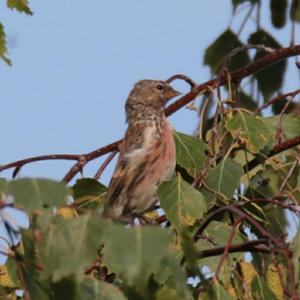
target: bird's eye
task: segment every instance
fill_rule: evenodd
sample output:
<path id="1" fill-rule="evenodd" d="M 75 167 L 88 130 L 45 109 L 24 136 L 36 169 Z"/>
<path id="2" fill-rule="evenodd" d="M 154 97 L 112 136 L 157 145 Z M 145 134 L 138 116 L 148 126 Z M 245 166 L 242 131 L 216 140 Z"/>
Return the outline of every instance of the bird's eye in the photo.
<path id="1" fill-rule="evenodd" d="M 156 87 L 157 90 L 163 90 L 164 88 L 165 87 L 161 84 L 158 84 Z"/>

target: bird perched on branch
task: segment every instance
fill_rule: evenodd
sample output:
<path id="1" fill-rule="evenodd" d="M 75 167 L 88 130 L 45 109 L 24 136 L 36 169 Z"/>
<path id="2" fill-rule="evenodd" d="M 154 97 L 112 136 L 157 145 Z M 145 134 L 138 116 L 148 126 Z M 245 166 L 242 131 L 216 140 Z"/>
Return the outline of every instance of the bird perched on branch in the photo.
<path id="1" fill-rule="evenodd" d="M 153 209 L 157 201 L 156 192 L 159 184 L 164 181 L 170 178 L 174 172 L 176 155 L 172 129 L 164 113 L 164 107 L 167 101 L 176 96 L 181 94 L 172 88 L 167 82 L 154 80 L 142 80 L 135 84 L 127 99 L 125 107 L 128 126 L 125 136 L 121 146 L 119 158 L 108 189 L 107 200 L 104 207 L 103 216 L 110 219 L 125 221 L 132 221 L 134 217 L 140 215 L 149 210 Z"/>

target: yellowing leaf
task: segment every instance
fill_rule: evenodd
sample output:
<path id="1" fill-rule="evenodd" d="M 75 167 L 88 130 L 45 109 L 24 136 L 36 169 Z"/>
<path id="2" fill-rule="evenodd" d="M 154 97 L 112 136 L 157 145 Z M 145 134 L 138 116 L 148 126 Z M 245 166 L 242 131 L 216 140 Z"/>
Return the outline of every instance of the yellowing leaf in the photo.
<path id="1" fill-rule="evenodd" d="M 13 282 L 8 273 L 8 271 L 6 265 L 0 265 L 0 287 L 9 288 L 17 288 L 16 284 Z"/>
<path id="2" fill-rule="evenodd" d="M 100 183 L 96 180 L 92 178 L 82 178 L 77 180 L 74 186 L 72 187 L 74 199 L 78 207 L 83 207 L 93 209 L 95 209 L 104 204 L 104 197 L 106 193 L 107 189 L 104 185 Z"/>
<path id="3" fill-rule="evenodd" d="M 156 296 L 155 300 L 181 300 L 181 297 L 179 297 L 176 290 L 166 286 L 162 286 L 164 287 L 160 288 L 156 294 Z"/>
<path id="4" fill-rule="evenodd" d="M 274 264 L 270 264 L 268 267 L 266 274 L 266 281 L 269 287 L 273 292 L 276 296 L 278 300 L 284 299 L 284 292 L 280 277 L 280 276 L 276 267 Z M 286 270 L 284 269 L 282 265 L 278 266 L 281 270 L 283 278 L 285 278 L 286 274 Z"/>
<path id="5" fill-rule="evenodd" d="M 65 206 L 66 207 L 62 207 L 58 208 L 57 213 L 57 215 L 59 215 L 67 219 L 69 218 L 73 218 L 78 217 L 77 211 L 74 208 Z"/>
<path id="6" fill-rule="evenodd" d="M 188 183 L 182 179 L 180 175 L 176 176 L 178 177 L 172 179 L 172 181 L 166 182 L 160 185 L 159 189 L 158 194 L 160 201 L 161 206 L 164 210 L 168 219 L 176 229 L 180 230 L 182 226 L 193 225 L 197 219 L 201 219 L 206 210 L 206 203 L 203 195 L 192 186 Z"/>
<path id="7" fill-rule="evenodd" d="M 260 117 L 257 117 L 250 114 L 242 111 L 238 111 L 234 117 L 230 119 L 228 123 L 227 122 L 227 127 L 231 134 L 234 138 L 239 138 L 244 144 L 245 142 L 246 147 L 249 151 L 253 153 L 257 153 L 270 143 L 272 140 L 272 133 L 269 128 L 269 127 L 264 124 Z"/>
<path id="8" fill-rule="evenodd" d="M 143 216 L 149 219 L 154 220 L 159 217 L 159 215 L 157 211 L 156 210 L 152 210 L 152 211 L 147 212 L 143 214 Z"/>
<path id="9" fill-rule="evenodd" d="M 239 263 L 242 273 L 243 281 L 247 286 L 251 286 L 252 280 L 253 282 L 254 277 L 258 276 L 258 275 L 252 264 L 243 260 Z"/>

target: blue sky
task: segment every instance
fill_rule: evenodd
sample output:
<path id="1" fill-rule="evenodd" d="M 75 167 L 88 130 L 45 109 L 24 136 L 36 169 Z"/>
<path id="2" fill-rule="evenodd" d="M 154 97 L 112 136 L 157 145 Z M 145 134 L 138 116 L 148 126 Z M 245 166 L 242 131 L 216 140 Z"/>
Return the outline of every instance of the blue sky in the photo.
<path id="1" fill-rule="evenodd" d="M 231 13 L 231 1 L 212 0 L 208 1 L 192 0 L 151 0 L 101 1 L 97 0 L 83 1 L 65 0 L 39 1 L 29 1 L 35 16 L 31 17 L 7 9 L 3 0 L 0 5 L 0 17 L 6 28 L 10 55 L 14 66 L 10 68 L 0 61 L 1 76 L 0 89 L 1 102 L 0 106 L 2 126 L 0 164 L 31 156 L 53 153 L 81 153 L 88 152 L 122 137 L 126 127 L 123 106 L 129 91 L 135 82 L 143 78 L 165 79 L 176 73 L 184 73 L 200 83 L 210 78 L 209 69 L 202 64 L 205 49 L 229 24 Z M 71 165 L 68 161 L 33 163 L 23 168 L 20 176 L 39 176 L 61 179 Z M 197 113 L 183 109 L 170 118 L 173 125 L 177 130 L 192 133 L 197 123 Z M 268 1 L 263 1 L 265 6 L 263 12 L 262 23 L 287 47 L 290 35 L 290 27 L 275 31 L 265 21 L 269 21 Z M 284 92 L 299 87 L 299 78 L 295 74 L 295 68 L 291 65 Z M 93 163 L 83 172 L 87 176 L 92 176 L 96 170 L 99 163 Z M 236 29 L 247 11 L 243 10 L 231 28 Z M 103 182 L 108 183 L 113 165 L 103 175 Z M 188 88 L 183 85 L 179 85 L 182 92 Z M 252 27 L 247 31 L 255 31 L 254 21 Z M 1 175 L 9 176 L 11 172 L 6 172 Z"/>

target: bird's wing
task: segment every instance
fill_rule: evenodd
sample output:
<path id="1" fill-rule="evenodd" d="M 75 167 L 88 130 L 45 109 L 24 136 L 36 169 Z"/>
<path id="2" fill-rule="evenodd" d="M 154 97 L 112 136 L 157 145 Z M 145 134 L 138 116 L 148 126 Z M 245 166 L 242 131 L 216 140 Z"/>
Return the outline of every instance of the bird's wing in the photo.
<path id="1" fill-rule="evenodd" d="M 120 154 L 109 187 L 106 204 L 104 211 L 110 217 L 114 217 L 116 218 L 122 214 L 127 205 L 129 200 L 128 193 L 128 189 L 138 177 L 142 170 L 146 160 L 146 156 L 149 150 L 155 141 L 156 130 L 155 126 L 145 126 L 145 124 L 137 124 L 134 126 L 130 126 L 127 131 L 120 150 Z"/>

